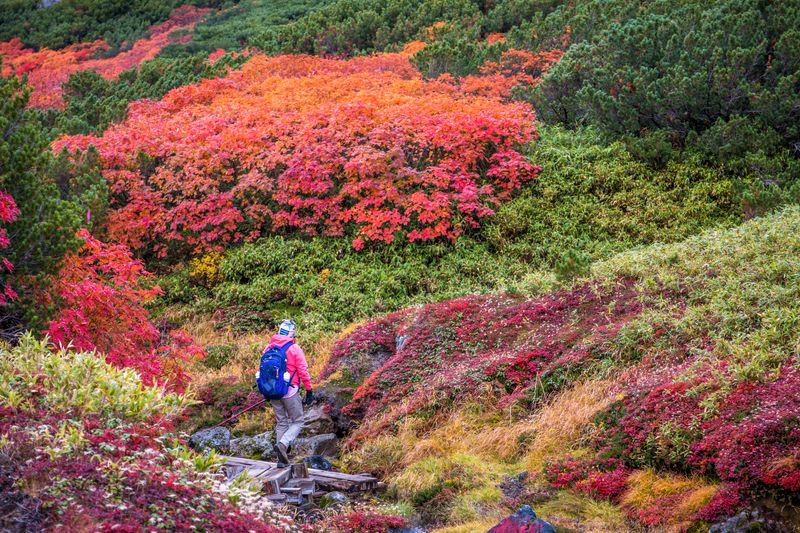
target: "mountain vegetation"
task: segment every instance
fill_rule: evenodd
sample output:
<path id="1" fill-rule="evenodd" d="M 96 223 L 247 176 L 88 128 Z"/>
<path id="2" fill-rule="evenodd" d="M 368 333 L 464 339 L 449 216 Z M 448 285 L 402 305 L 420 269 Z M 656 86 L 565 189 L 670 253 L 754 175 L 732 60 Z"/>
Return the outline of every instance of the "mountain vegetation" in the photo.
<path id="1" fill-rule="evenodd" d="M 410 525 L 442 533 L 486 531 L 525 504 L 561 531 L 708 531 L 712 526 L 795 532 L 800 525 L 800 400 L 797 369 L 800 352 L 800 2 L 751 0 L 433 0 L 198 0 L 194 1 L 0 0 L 0 530 L 386 531 Z M 294 516 L 263 499 L 246 480 L 222 483 L 220 457 L 189 450 L 184 432 L 221 422 L 258 400 L 251 378 L 266 339 L 283 318 L 295 319 L 321 400 L 336 417 L 340 451 L 328 458 L 343 472 L 374 472 L 386 483 L 387 491 L 369 502 Z M 269 414 L 253 410 L 230 424 L 234 436 L 247 437 L 272 429 Z"/>

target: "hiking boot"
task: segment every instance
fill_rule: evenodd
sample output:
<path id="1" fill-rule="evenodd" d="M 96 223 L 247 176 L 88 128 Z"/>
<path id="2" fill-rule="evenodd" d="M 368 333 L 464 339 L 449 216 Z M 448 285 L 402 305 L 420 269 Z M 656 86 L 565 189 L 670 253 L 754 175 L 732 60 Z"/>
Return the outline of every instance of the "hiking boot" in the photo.
<path id="1" fill-rule="evenodd" d="M 280 469 L 286 467 L 289 463 L 289 459 L 287 451 L 287 447 L 282 443 L 278 443 L 278 444 L 274 446 L 274 451 L 277 456 L 278 460 L 277 465 Z"/>

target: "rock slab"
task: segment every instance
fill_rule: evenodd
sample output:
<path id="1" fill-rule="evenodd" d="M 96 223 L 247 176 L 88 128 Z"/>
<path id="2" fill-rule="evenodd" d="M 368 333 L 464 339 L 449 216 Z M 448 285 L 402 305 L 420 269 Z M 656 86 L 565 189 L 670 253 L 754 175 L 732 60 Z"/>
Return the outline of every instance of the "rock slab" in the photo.
<path id="1" fill-rule="evenodd" d="M 217 451 L 227 451 L 230 441 L 230 433 L 228 429 L 223 427 L 212 427 L 203 429 L 191 435 L 188 442 L 190 447 L 196 451 L 203 451 L 211 449 Z"/>
<path id="2" fill-rule="evenodd" d="M 247 436 L 230 440 L 229 453 L 234 456 L 258 459 L 271 455 L 274 441 L 274 432 L 270 431 L 253 436 Z"/>
<path id="3" fill-rule="evenodd" d="M 334 433 L 327 433 L 305 438 L 298 438 L 292 444 L 292 454 L 298 457 L 303 457 L 317 455 L 321 455 L 334 457 L 338 455 L 339 447 L 339 443 L 338 439 Z"/>

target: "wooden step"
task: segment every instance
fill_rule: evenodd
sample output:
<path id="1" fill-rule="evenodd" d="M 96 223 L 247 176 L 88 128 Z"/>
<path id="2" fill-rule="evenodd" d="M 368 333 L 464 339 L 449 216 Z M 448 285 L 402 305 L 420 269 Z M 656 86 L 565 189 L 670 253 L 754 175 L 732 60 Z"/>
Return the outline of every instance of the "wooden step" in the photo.
<path id="1" fill-rule="evenodd" d="M 309 468 L 305 463 L 296 463 L 286 467 L 278 468 L 276 463 L 237 457 L 225 457 L 226 470 L 239 472 L 246 471 L 249 477 L 260 482 L 271 501 L 305 505 L 326 491 L 339 491 L 350 492 L 379 490 L 386 485 L 379 484 L 377 478 L 367 474 L 351 474 L 313 469 Z"/>

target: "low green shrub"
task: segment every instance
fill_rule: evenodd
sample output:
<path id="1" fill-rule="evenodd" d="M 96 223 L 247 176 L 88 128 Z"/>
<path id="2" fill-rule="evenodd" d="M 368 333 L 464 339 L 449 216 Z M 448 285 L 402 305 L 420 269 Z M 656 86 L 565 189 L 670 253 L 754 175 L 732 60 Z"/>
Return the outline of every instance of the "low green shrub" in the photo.
<path id="1" fill-rule="evenodd" d="M 98 415 L 118 418 L 133 422 L 146 421 L 156 417 L 172 418 L 192 403 L 187 396 L 167 393 L 163 389 L 144 386 L 138 374 L 132 369 L 119 369 L 108 364 L 96 354 L 65 351 L 51 351 L 44 341 L 37 340 L 29 333 L 21 337 L 17 346 L 11 347 L 0 345 L 0 403 L 15 409 L 32 409 L 34 405 L 55 412 L 71 413 L 76 416 L 87 415 Z"/>

